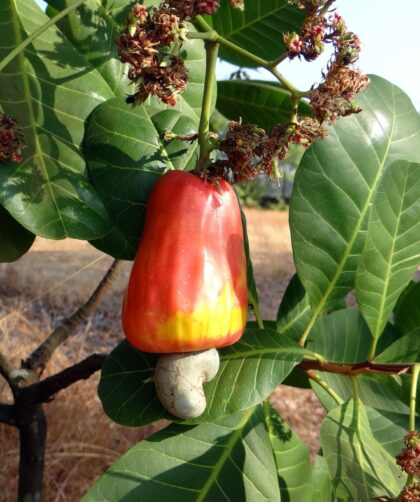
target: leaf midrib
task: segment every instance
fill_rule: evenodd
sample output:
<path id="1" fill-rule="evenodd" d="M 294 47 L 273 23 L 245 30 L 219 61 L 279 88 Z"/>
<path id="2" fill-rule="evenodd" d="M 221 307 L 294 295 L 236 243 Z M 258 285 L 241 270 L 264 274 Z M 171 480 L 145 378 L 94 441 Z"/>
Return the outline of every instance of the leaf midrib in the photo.
<path id="1" fill-rule="evenodd" d="M 349 257 L 360 230 L 360 228 L 366 216 L 368 210 L 370 206 L 371 200 L 375 192 L 380 179 L 381 178 L 387 156 L 391 147 L 391 138 L 393 137 L 395 128 L 395 113 L 393 113 L 393 117 L 391 131 L 389 137 L 388 143 L 383 156 L 375 179 L 364 207 L 361 212 L 353 233 L 342 259 L 328 287 L 323 297 L 316 308 L 307 326 L 312 326 L 313 322 L 317 318 L 324 308 L 334 288 Z M 392 111 L 395 112 L 395 98 L 394 89 L 392 91 L 393 105 Z"/>
<path id="2" fill-rule="evenodd" d="M 28 77 L 25 66 L 25 51 L 21 51 L 19 55 L 19 64 L 21 71 L 20 73 L 22 81 L 24 94 L 30 120 L 30 125 L 34 139 L 35 145 L 35 152 L 34 156 L 37 155 L 40 161 L 37 165 L 41 170 L 45 181 L 50 192 L 53 203 L 59 218 L 63 233 L 67 237 L 68 235 L 60 212 L 57 203 L 48 175 L 47 169 L 44 161 L 35 123 L 35 118 L 32 105 L 32 99 L 29 86 Z M 18 8 L 16 0 L 12 0 L 13 4 L 13 8 L 11 10 L 12 24 L 16 42 L 18 46 L 22 41 L 19 23 L 17 16 Z"/>
<path id="3" fill-rule="evenodd" d="M 216 483 L 219 475 L 223 467 L 230 457 L 231 453 L 237 442 L 242 436 L 242 432 L 256 408 L 252 408 L 246 412 L 244 418 L 240 422 L 228 441 L 225 445 L 225 448 L 223 453 L 214 467 L 209 477 L 206 482 L 201 489 L 198 498 L 197 496 L 196 502 L 203 502 L 205 499 L 214 483 Z"/>
<path id="4" fill-rule="evenodd" d="M 255 18 L 250 22 L 242 24 L 241 23 L 241 27 L 234 30 L 225 35 L 225 37 L 229 39 L 229 37 L 231 37 L 256 24 L 262 21 L 263 19 L 279 12 L 286 9 L 287 5 L 286 4 L 281 7 L 277 7 L 261 16 L 255 19 Z"/>
<path id="5" fill-rule="evenodd" d="M 400 209 L 395 227 L 392 245 L 388 255 L 387 265 L 385 274 L 384 285 L 380 302 L 376 324 L 376 328 L 373 334 L 374 339 L 379 337 L 383 329 L 384 319 L 383 320 L 386 299 L 388 295 L 389 286 L 393 265 L 393 260 L 395 247 L 397 242 L 403 209 L 404 204 L 408 178 L 408 171 L 405 180 L 405 184 L 403 192 L 401 199 Z"/>

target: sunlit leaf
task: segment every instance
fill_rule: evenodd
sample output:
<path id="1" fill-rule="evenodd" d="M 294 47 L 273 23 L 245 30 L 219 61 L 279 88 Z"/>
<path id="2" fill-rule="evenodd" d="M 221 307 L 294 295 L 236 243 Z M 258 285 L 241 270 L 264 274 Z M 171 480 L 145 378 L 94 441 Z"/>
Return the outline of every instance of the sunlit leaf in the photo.
<path id="1" fill-rule="evenodd" d="M 173 425 L 136 445 L 118 460 L 82 499 L 82 502 L 106 501 L 111 502 L 129 502 L 167 500 L 183 502 L 213 501 L 220 500 L 266 500 L 279 501 L 280 497 L 274 461 L 261 410 L 252 408 L 215 423 L 203 424 L 196 427 Z"/>
<path id="2" fill-rule="evenodd" d="M 244 124 L 255 124 L 260 127 L 269 128 L 280 123 L 286 123 L 290 121 L 292 106 L 291 97 L 289 92 L 279 85 L 273 82 L 248 80 L 226 80 L 228 81 L 218 81 L 217 107 L 229 119 L 237 121 L 241 118 Z M 311 115 L 310 107 L 306 102 L 300 101 L 299 112 L 304 115 Z"/>
<path id="3" fill-rule="evenodd" d="M 206 21 L 221 35 L 228 40 L 264 59 L 271 60 L 277 59 L 284 54 L 285 46 L 283 39 L 283 33 L 298 31 L 305 17 L 304 11 L 292 5 L 286 0 L 265 0 L 261 1 L 245 0 L 245 8 L 243 12 L 237 9 L 232 8 L 227 1 L 222 2 L 219 10 L 214 16 L 206 17 Z M 222 44 L 219 55 L 226 60 L 241 67 L 252 67 L 256 65 L 248 59 Z"/>
<path id="4" fill-rule="evenodd" d="M 409 99 L 401 90 L 385 80 L 374 76 L 369 86 L 357 100 L 363 112 L 337 121 L 326 140 L 317 142 L 305 153 L 295 178 L 290 209 L 290 221 L 293 250 L 297 272 L 308 294 L 316 316 L 342 298 L 353 287 L 359 257 L 363 248 L 370 208 L 376 191 L 385 170 L 393 161 L 401 159 L 420 162 L 420 117 Z"/>
<path id="5" fill-rule="evenodd" d="M 281 497 L 290 502 L 299 502 L 307 500 L 312 491 L 311 480 L 311 464 L 309 456 L 309 449 L 297 435 L 287 425 L 271 407 L 267 403 L 264 405 L 265 419 L 273 452 L 278 474 Z"/>
<path id="6" fill-rule="evenodd" d="M 3 163 L 0 172 L 0 200 L 13 217 L 33 233 L 50 238 L 74 237 L 81 239 L 99 238 L 109 230 L 110 221 L 102 203 L 85 172 L 85 165 L 80 151 L 85 119 L 98 104 L 113 96 L 111 90 L 101 76 L 74 48 L 54 25 L 46 31 L 6 66 L 0 74 L 0 103 L 7 114 L 15 117 L 22 129 L 26 145 L 23 162 L 17 166 L 13 163 Z M 1 5 L 0 60 L 49 19 L 32 0 L 7 0 Z"/>
<path id="7" fill-rule="evenodd" d="M 320 317 L 315 323 L 308 344 L 308 348 L 321 355 L 327 360 L 332 362 L 356 364 L 366 360 L 372 338 L 367 325 L 359 311 L 346 309 L 337 311 L 325 316 Z"/>
<path id="8" fill-rule="evenodd" d="M 402 291 L 412 278 L 420 261 L 420 165 L 404 161 L 393 162 L 385 171 L 373 200 L 367 231 L 366 241 L 359 261 L 356 278 L 356 296 L 361 311 L 369 326 L 374 338 L 379 338 Z"/>
<path id="9" fill-rule="evenodd" d="M 110 255 L 119 249 L 123 249 L 125 258 L 133 259 L 141 233 L 145 217 L 148 198 L 152 188 L 163 172 L 169 169 L 190 169 L 196 165 L 196 145 L 174 139 L 169 142 L 163 140 L 165 129 L 176 134 L 194 134 L 195 126 L 191 118 L 183 116 L 175 110 L 164 110 L 152 113 L 148 107 L 142 106 L 131 109 L 122 98 L 115 98 L 98 107 L 92 114 L 88 122 L 84 146 L 90 176 L 116 226 L 115 232 L 119 232 L 119 237 L 115 234 L 108 237 L 108 246 L 104 239 L 99 243 Z"/>
<path id="10" fill-rule="evenodd" d="M 207 407 L 203 415 L 194 420 L 194 422 L 208 422 L 250 407 L 262 402 L 301 360 L 306 352 L 295 342 L 285 337 L 280 337 L 276 331 L 269 329 L 262 330 L 252 329 L 246 331 L 242 338 L 235 344 L 219 351 L 221 361 L 219 371 L 214 380 L 204 385 Z M 164 410 L 157 397 L 154 384 L 154 370 L 158 356 L 154 354 L 146 354 L 135 349 L 126 342 L 122 342 L 110 355 L 103 365 L 98 392 L 105 411 L 117 423 L 132 426 L 146 425 L 161 418 L 175 419 Z"/>
<path id="11" fill-rule="evenodd" d="M 395 459 L 373 436 L 365 407 L 362 403 L 351 400 L 330 412 L 324 420 L 321 429 L 321 442 L 324 455 L 328 465 L 336 497 L 343 500 L 367 501 L 376 496 L 382 496 L 397 497 L 405 480 L 400 469 L 396 464 Z"/>

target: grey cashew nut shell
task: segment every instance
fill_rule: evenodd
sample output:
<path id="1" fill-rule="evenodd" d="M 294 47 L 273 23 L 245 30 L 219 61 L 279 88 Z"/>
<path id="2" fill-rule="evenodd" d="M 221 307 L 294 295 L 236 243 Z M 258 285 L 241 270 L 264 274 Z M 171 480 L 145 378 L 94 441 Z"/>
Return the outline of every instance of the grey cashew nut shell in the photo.
<path id="1" fill-rule="evenodd" d="M 155 383 L 156 389 L 159 399 L 166 410 L 176 417 L 184 419 L 195 418 L 199 416 L 205 411 L 206 405 L 206 399 L 204 394 L 203 383 L 211 381 L 217 374 L 219 367 L 219 356 L 216 349 L 211 349 L 199 352 L 177 353 L 164 355 L 159 358 L 155 371 Z"/>

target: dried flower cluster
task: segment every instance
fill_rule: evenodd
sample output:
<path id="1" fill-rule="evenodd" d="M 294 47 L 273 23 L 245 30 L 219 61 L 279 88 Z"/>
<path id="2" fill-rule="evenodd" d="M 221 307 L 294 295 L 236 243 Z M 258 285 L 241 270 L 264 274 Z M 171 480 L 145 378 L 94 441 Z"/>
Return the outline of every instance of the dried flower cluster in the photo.
<path id="1" fill-rule="evenodd" d="M 212 15 L 216 13 L 220 6 L 220 0 L 166 0 L 166 3 L 173 9 L 177 16 L 183 19 L 193 19 L 199 15 Z M 228 0 L 231 6 L 240 10 L 244 10 L 244 0 Z"/>
<path id="2" fill-rule="evenodd" d="M 366 87 L 369 82 L 368 77 L 360 73 L 358 69 L 352 67 L 359 57 L 360 49 L 360 41 L 356 34 L 347 30 L 346 22 L 336 11 L 328 17 L 324 16 L 325 1 L 307 0 L 294 0 L 290 2 L 307 10 L 307 16 L 300 33 L 292 32 L 284 35 L 284 40 L 286 44 L 288 57 L 292 59 L 296 57 L 303 58 L 308 61 L 316 59 L 323 51 L 326 43 L 331 43 L 334 48 L 334 52 L 328 65 L 324 80 L 319 86 L 310 93 L 310 100 L 314 115 L 321 123 L 325 121 L 334 122 L 337 117 L 359 112 L 360 110 L 354 100 L 355 95 Z"/>
<path id="3" fill-rule="evenodd" d="M 188 73 L 182 58 L 176 55 L 171 54 L 171 47 L 175 44 L 182 42 L 186 33 L 186 26 L 174 12 L 171 8 L 164 4 L 149 13 L 145 6 L 135 3 L 127 19 L 127 24 L 123 34 L 116 39 L 118 54 L 122 62 L 130 64 L 128 76 L 131 81 L 137 84 L 137 92 L 127 100 L 136 104 L 143 103 L 149 95 L 155 95 L 165 103 L 174 106 L 177 101 L 177 95 L 185 90 L 188 78 Z"/>
<path id="4" fill-rule="evenodd" d="M 173 10 L 179 18 L 184 19 L 193 19 L 199 15 L 211 15 L 215 14 L 218 10 L 220 6 L 219 0 L 167 0 L 167 3 Z"/>
<path id="5" fill-rule="evenodd" d="M 400 454 L 396 456 L 397 463 L 406 473 L 415 475 L 420 476 L 420 434 L 416 431 L 412 431 L 404 437 L 404 441 L 405 447 Z"/>
<path id="6" fill-rule="evenodd" d="M 23 137 L 18 128 L 16 120 L 12 117 L 0 114 L 0 161 L 4 161 L 8 160 L 16 162 L 21 162 L 22 160 Z"/>
<path id="7" fill-rule="evenodd" d="M 402 491 L 398 498 L 398 502 L 419 502 L 420 500 L 420 483 L 415 483 L 413 486 L 405 487 Z"/>
<path id="8" fill-rule="evenodd" d="M 292 143 L 307 147 L 317 138 L 324 138 L 328 131 L 315 120 L 309 117 L 301 117 L 298 123 L 282 124 L 273 127 L 268 133 L 252 124 L 243 125 L 239 122 L 230 122 L 226 138 L 219 142 L 217 149 L 223 153 L 225 158 L 216 160 L 204 173 L 205 178 L 216 178 L 221 177 L 233 182 L 242 183 L 254 179 L 258 173 L 264 173 L 270 176 L 276 175 L 276 165 L 277 159 L 284 160 Z"/>

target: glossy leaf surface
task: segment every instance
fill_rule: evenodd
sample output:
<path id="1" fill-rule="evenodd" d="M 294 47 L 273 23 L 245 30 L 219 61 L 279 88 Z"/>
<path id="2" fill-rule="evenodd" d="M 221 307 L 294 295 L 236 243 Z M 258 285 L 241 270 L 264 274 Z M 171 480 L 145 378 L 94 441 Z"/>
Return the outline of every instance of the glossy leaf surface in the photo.
<path id="1" fill-rule="evenodd" d="M 327 465 L 324 456 L 317 455 L 313 469 L 312 473 L 311 482 L 313 488 L 313 492 L 311 502 L 331 502 L 333 499 L 334 501 L 331 481 L 329 474 Z"/>
<path id="2" fill-rule="evenodd" d="M 244 412 L 233 415 L 219 422 L 192 427 L 173 425 L 155 434 L 150 438 L 142 441 L 119 459 L 84 497 L 83 502 L 98 501 L 119 502 L 123 500 L 127 502 L 166 500 L 185 502 L 228 500 L 280 500 L 276 469 L 261 410 L 253 408 Z"/>
<path id="3" fill-rule="evenodd" d="M 366 227 L 373 198 L 386 168 L 397 159 L 420 161 L 420 117 L 407 96 L 401 90 L 385 80 L 374 76 L 369 86 L 357 100 L 363 112 L 337 121 L 326 140 L 316 142 L 305 154 L 297 172 L 295 179 L 290 210 L 290 221 L 294 258 L 298 274 L 309 296 L 315 316 L 341 298 L 353 287 L 358 260 L 364 244 Z"/>
<path id="4" fill-rule="evenodd" d="M 4 163 L 0 172 L 0 200 L 15 219 L 35 234 L 54 239 L 69 237 L 84 239 L 98 238 L 109 230 L 110 221 L 102 203 L 85 172 L 85 166 L 79 147 L 83 137 L 85 119 L 98 104 L 112 97 L 112 92 L 98 72 L 84 59 L 55 27 L 50 27 L 7 66 L 0 74 L 0 102 L 6 113 L 15 117 L 22 129 L 26 145 L 23 151 L 24 160 L 18 167 L 13 163 Z M 49 19 L 32 0 L 7 0 L 0 6 L 0 15 L 2 22 L 0 34 L 0 59 L 7 54 L 24 39 Z"/>
<path id="5" fill-rule="evenodd" d="M 246 80 L 227 80 L 218 82 L 217 105 L 218 109 L 228 118 L 237 122 L 241 117 L 244 124 L 255 124 L 263 128 L 269 128 L 277 124 L 289 122 L 292 108 L 290 93 L 279 85 L 273 82 Z M 302 100 L 299 107 L 299 112 L 304 115 L 310 115 L 310 106 Z"/>
<path id="6" fill-rule="evenodd" d="M 177 140 L 173 140 L 168 143 L 162 142 L 165 129 L 170 130 L 177 134 L 189 134 L 194 132 L 195 126 L 191 119 L 183 116 L 174 110 L 164 110 L 153 113 L 149 108 L 143 106 L 134 108 L 129 107 L 122 98 L 115 98 L 98 107 L 92 114 L 88 123 L 84 146 L 89 172 L 93 182 L 113 219 L 116 228 L 127 240 L 126 249 L 133 249 L 137 247 L 144 221 L 148 198 L 152 187 L 166 169 L 187 169 L 195 166 L 196 154 L 195 145 Z M 107 252 L 112 253 L 112 247 L 106 247 Z"/>
<path id="7" fill-rule="evenodd" d="M 65 33 L 77 49 L 85 58 L 104 78 L 115 95 L 126 95 L 129 89 L 125 75 L 127 68 L 119 61 L 114 40 L 120 32 L 120 27 L 124 24 L 129 4 L 124 0 L 86 0 L 65 18 Z M 49 0 L 48 3 L 56 9 L 61 10 L 72 4 L 74 0 Z"/>
<path id="8" fill-rule="evenodd" d="M 245 214 L 241 209 L 241 214 L 243 230 L 244 238 L 244 245 L 246 258 L 247 274 L 248 295 L 248 299 L 249 303 L 252 307 L 253 311 L 259 314 L 259 299 L 253 271 L 253 266 L 252 261 L 250 255 L 249 242 L 247 230 L 247 224 Z"/>
<path id="9" fill-rule="evenodd" d="M 418 332 L 413 332 L 402 337 L 387 348 L 375 358 L 375 362 L 393 363 L 397 364 L 404 363 L 420 363 L 420 337 Z"/>
<path id="10" fill-rule="evenodd" d="M 277 330 L 283 335 L 288 336 L 296 340 L 299 340 L 311 316 L 312 310 L 310 304 L 309 299 L 296 273 L 290 281 L 282 299 L 277 315 Z"/>
<path id="11" fill-rule="evenodd" d="M 353 364 L 366 361 L 367 356 L 372 338 L 366 323 L 358 311 L 345 309 L 336 311 L 326 316 L 320 317 L 315 324 L 308 342 L 308 348 L 321 355 L 327 360 L 332 362 Z"/>
<path id="12" fill-rule="evenodd" d="M 214 16 L 205 18 L 218 33 L 228 40 L 264 59 L 269 60 L 277 59 L 284 54 L 285 47 L 282 34 L 298 30 L 304 19 L 304 12 L 284 0 L 267 0 L 261 1 L 245 0 L 245 8 L 243 12 L 230 6 L 228 2 L 222 2 L 219 10 Z M 228 48 L 222 46 L 220 52 L 222 58 L 241 67 L 252 67 L 256 64 L 251 62 L 245 57 L 240 55 Z"/>
<path id="13" fill-rule="evenodd" d="M 356 296 L 361 311 L 369 326 L 374 338 L 379 338 L 402 291 L 412 278 L 420 261 L 420 164 L 398 161 L 391 164 L 386 170 L 382 178 L 373 201 L 368 224 L 366 240 L 358 266 L 356 278 Z"/>
<path id="14" fill-rule="evenodd" d="M 290 502 L 300 502 L 304 500 L 309 500 L 309 497 L 312 492 L 311 477 L 312 472 L 309 454 L 309 449 L 297 435 L 287 425 L 271 407 L 264 403 L 265 419 L 277 469 L 278 474 L 281 497 Z"/>
<path id="15" fill-rule="evenodd" d="M 405 293 L 402 296 L 395 310 L 395 324 L 401 332 L 408 335 L 409 334 L 417 333 L 420 329 L 420 283 L 418 282 L 411 285 Z"/>
<path id="16" fill-rule="evenodd" d="M 21 256 L 29 250 L 36 236 L 23 227 L 8 213 L 4 207 L 0 205 L 0 262 L 12 262 L 19 259 Z"/>
<path id="17" fill-rule="evenodd" d="M 396 497 L 399 493 L 404 480 L 401 471 L 395 462 L 395 458 L 373 437 L 366 410 L 363 404 L 351 400 L 329 412 L 321 427 L 321 443 L 337 498 L 344 500 L 367 500 L 376 496 L 385 496 Z"/>
<path id="18" fill-rule="evenodd" d="M 246 330 L 240 341 L 219 351 L 221 360 L 219 371 L 215 379 L 204 386 L 208 409 L 194 422 L 208 422 L 248 408 L 262 402 L 302 359 L 306 351 L 293 341 L 285 337 L 279 337 L 278 333 L 269 329 L 261 330 Z M 103 365 L 99 387 L 99 395 L 105 411 L 114 421 L 123 425 L 136 426 L 145 425 L 161 418 L 175 419 L 167 413 L 160 404 L 156 395 L 153 378 L 154 370 L 157 360 L 157 355 L 143 353 L 133 348 L 126 342 L 122 342 L 109 356 Z"/>

